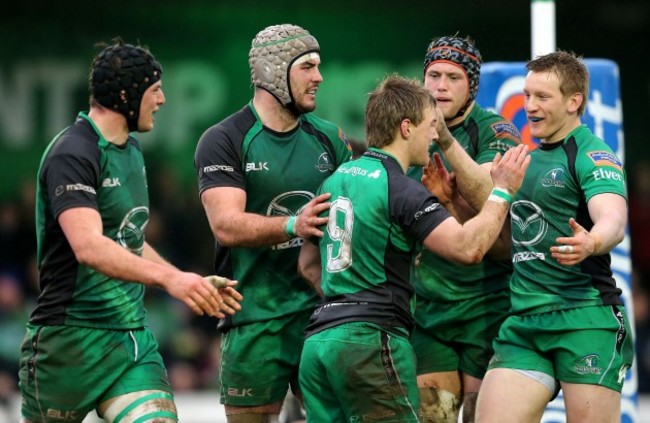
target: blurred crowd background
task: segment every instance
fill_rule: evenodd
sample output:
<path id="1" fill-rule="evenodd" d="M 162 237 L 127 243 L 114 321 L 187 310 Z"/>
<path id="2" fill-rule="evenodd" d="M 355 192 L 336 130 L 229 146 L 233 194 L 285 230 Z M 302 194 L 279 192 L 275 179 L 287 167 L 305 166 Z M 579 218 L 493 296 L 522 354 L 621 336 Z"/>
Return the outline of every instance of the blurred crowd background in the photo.
<path id="1" fill-rule="evenodd" d="M 295 23 L 311 31 L 321 43 L 324 81 L 318 94 L 318 114 L 339 124 L 354 139 L 363 139 L 363 109 L 367 94 L 386 73 L 393 72 L 421 78 L 421 62 L 431 37 L 457 33 L 474 37 L 485 61 L 527 61 L 530 54 L 530 3 L 500 0 L 441 2 L 359 0 L 355 2 L 335 0 L 318 5 L 288 1 L 139 1 L 116 0 L 107 2 L 59 1 L 12 2 L 3 6 L 0 15 L 0 257 L 0 403 L 16 392 L 19 349 L 25 325 L 38 294 L 34 213 L 35 177 L 41 153 L 53 136 L 73 121 L 78 110 L 87 110 L 87 72 L 91 57 L 99 51 L 92 44 L 120 35 L 128 42 L 146 43 L 164 66 L 163 80 L 168 103 L 157 116 L 156 130 L 141 138 L 147 163 L 151 202 L 151 218 L 146 231 L 147 240 L 178 267 L 204 274 L 212 273 L 213 240 L 197 192 L 192 161 L 194 149 L 202 131 L 243 106 L 252 96 L 247 59 L 251 38 L 267 24 Z M 650 4 L 644 0 L 583 0 L 557 3 L 557 46 L 589 57 L 615 60 L 620 68 L 625 146 L 625 165 L 628 176 L 634 312 L 640 393 L 650 393 L 650 213 L 650 146 L 646 122 L 650 113 L 650 74 L 641 66 L 642 40 L 650 39 Z M 149 322 L 156 334 L 175 391 L 218 389 L 219 339 L 214 319 L 194 316 L 189 309 L 161 291 L 149 289 L 146 298 Z"/>

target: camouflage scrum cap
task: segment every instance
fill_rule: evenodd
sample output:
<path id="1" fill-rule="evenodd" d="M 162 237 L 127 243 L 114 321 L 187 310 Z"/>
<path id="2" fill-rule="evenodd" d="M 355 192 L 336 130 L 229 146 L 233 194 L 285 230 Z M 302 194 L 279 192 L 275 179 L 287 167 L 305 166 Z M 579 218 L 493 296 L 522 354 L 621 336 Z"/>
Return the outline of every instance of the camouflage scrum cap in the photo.
<path id="1" fill-rule="evenodd" d="M 293 101 L 289 84 L 289 71 L 293 63 L 300 57 L 311 52 L 319 52 L 320 48 L 316 39 L 307 31 L 299 26 L 288 24 L 282 24 L 268 27 L 259 32 L 253 40 L 249 56 L 249 63 L 251 70 L 251 81 L 254 86 L 263 88 L 272 94 L 285 106 L 289 106 Z"/>
<path id="2" fill-rule="evenodd" d="M 482 60 L 481 54 L 474 44 L 474 41 L 470 38 L 461 38 L 457 36 L 446 36 L 433 40 L 428 46 L 424 61 L 424 74 L 431 63 L 439 61 L 447 62 L 461 67 L 467 76 L 469 83 L 469 96 L 463 111 L 474 100 L 477 94 L 479 85 L 480 71 Z"/>
<path id="3" fill-rule="evenodd" d="M 92 64 L 89 81 L 90 95 L 100 104 L 105 107 L 118 112 L 126 117 L 129 131 L 137 131 L 140 106 L 143 95 L 149 87 L 161 79 L 162 73 L 161 66 L 150 52 L 142 47 L 128 44 L 118 41 L 118 43 L 107 47 L 95 58 Z"/>

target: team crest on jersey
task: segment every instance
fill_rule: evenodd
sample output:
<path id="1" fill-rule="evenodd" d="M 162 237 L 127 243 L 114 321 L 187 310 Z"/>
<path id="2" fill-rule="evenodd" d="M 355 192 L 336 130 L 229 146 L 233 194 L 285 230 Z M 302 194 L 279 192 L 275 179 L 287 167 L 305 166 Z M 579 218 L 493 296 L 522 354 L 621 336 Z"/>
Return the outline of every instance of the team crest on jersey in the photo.
<path id="1" fill-rule="evenodd" d="M 509 139 L 517 143 L 517 144 L 521 143 L 521 136 L 519 130 L 511 123 L 507 121 L 501 121 L 493 123 L 489 126 L 494 132 L 496 137 Z"/>
<path id="2" fill-rule="evenodd" d="M 564 169 L 560 168 L 556 168 L 547 172 L 541 180 L 542 186 L 547 187 L 565 188 L 564 173 Z"/>
<path id="3" fill-rule="evenodd" d="M 334 170 L 334 168 L 328 153 L 324 151 L 318 158 L 317 163 L 315 167 L 321 172 L 326 172 Z"/>
<path id="4" fill-rule="evenodd" d="M 596 166 L 606 166 L 613 167 L 622 172 L 622 165 L 618 158 L 613 154 L 607 151 L 593 151 L 591 152 L 586 152 L 587 156 L 591 159 Z"/>

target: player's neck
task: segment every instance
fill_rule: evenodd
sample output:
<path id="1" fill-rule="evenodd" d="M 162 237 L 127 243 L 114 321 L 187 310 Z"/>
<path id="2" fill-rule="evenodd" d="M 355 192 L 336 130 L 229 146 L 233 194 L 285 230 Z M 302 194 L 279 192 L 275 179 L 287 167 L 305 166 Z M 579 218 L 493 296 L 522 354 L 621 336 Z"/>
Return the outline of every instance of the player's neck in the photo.
<path id="1" fill-rule="evenodd" d="M 263 125 L 277 132 L 287 132 L 295 128 L 298 124 L 298 118 L 284 106 L 274 97 L 266 91 L 258 88 L 253 99 L 253 105 Z"/>
<path id="2" fill-rule="evenodd" d="M 127 141 L 129 133 L 126 118 L 121 114 L 105 108 L 92 106 L 88 114 L 102 135 L 107 141 L 117 145 L 122 145 Z"/>
<path id="3" fill-rule="evenodd" d="M 410 161 L 410 157 L 408 149 L 407 141 L 403 139 L 399 138 L 389 144 L 381 148 L 381 150 L 395 158 L 404 172 L 405 173 L 411 165 Z"/>
<path id="4" fill-rule="evenodd" d="M 447 127 L 453 127 L 459 124 L 464 121 L 471 112 L 473 108 L 475 105 L 475 101 L 472 101 L 465 111 L 461 116 L 458 116 L 446 122 Z"/>

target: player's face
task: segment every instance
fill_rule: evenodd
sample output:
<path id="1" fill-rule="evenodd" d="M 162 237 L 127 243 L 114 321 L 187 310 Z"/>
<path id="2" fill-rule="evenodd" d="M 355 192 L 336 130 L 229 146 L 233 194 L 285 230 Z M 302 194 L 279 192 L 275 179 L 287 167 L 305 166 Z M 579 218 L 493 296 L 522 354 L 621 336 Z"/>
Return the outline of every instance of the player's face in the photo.
<path id="1" fill-rule="evenodd" d="M 424 110 L 422 122 L 418 126 L 413 125 L 412 132 L 413 136 L 409 142 L 410 149 L 411 165 L 423 166 L 427 164 L 429 159 L 429 149 L 433 141 L 438 135 L 435 128 L 437 123 L 437 116 L 436 109 L 429 106 Z"/>
<path id="2" fill-rule="evenodd" d="M 147 132 L 153 129 L 155 120 L 154 115 L 165 102 L 165 97 L 162 88 L 162 81 L 160 80 L 148 88 L 143 95 L 140 106 L 138 125 L 138 132 Z"/>
<path id="3" fill-rule="evenodd" d="M 324 80 L 319 70 L 320 58 L 314 56 L 308 60 L 291 67 L 289 74 L 292 97 L 297 109 L 302 113 L 312 112 L 316 107 L 316 93 L 320 84 Z"/>
<path id="4" fill-rule="evenodd" d="M 448 121 L 452 119 L 466 102 L 469 96 L 469 81 L 467 76 L 462 68 L 453 64 L 441 62 L 433 62 L 426 70 L 424 81 L 424 85 L 433 95 L 437 101 L 438 107 L 442 110 L 446 120 Z"/>
<path id="5" fill-rule="evenodd" d="M 580 94 L 568 96 L 564 96 L 560 89 L 560 80 L 555 72 L 529 72 L 526 77 L 524 86 L 525 102 L 525 109 L 531 135 L 545 142 L 554 142 L 562 140 L 575 126 L 576 116 L 576 100 L 582 100 Z"/>

